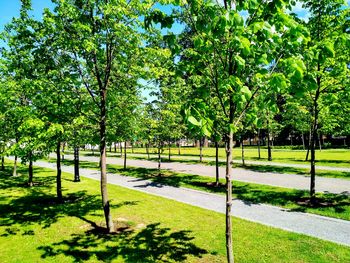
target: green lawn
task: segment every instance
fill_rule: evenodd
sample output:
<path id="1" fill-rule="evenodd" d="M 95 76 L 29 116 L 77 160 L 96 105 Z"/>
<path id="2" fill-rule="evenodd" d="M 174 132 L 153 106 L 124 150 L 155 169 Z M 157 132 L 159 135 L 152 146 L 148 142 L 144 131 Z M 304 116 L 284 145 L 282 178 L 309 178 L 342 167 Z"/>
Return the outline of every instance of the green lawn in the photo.
<path id="1" fill-rule="evenodd" d="M 346 167 L 350 167 L 350 149 L 325 149 L 321 151 L 316 149 L 316 154 L 317 164 L 325 166 Z M 273 148 L 272 152 L 273 162 L 286 163 L 308 164 L 308 162 L 305 162 L 306 151 L 302 150 L 282 149 L 275 149 Z M 245 160 L 267 161 L 267 151 L 266 147 L 261 148 L 261 159 L 258 159 L 258 152 L 256 147 L 245 147 Z M 181 156 L 194 156 L 199 158 L 199 148 L 193 147 L 182 147 L 181 150 Z M 215 157 L 215 148 L 203 148 L 203 157 Z M 233 153 L 234 159 L 241 160 L 241 148 L 234 148 Z M 146 148 L 134 148 L 134 153 L 145 154 L 146 159 Z M 219 148 L 219 154 L 220 158 L 225 158 L 225 152 L 224 148 Z M 171 148 L 171 154 L 175 156 L 176 154 L 178 157 L 178 148 Z M 154 154 L 158 151 L 154 148 L 150 148 L 150 153 Z M 164 149 L 163 155 L 168 155 L 168 150 Z M 131 153 L 130 147 L 126 152 Z M 83 151 L 82 151 L 81 154 L 88 153 Z M 98 154 L 97 150 L 95 154 Z"/>
<path id="2" fill-rule="evenodd" d="M 239 168 L 241 168 L 253 171 L 264 172 L 269 172 L 287 174 L 297 174 L 301 175 L 310 176 L 310 169 L 292 167 L 288 167 L 272 165 L 266 165 L 248 164 L 244 165 L 235 163 L 233 166 Z M 350 179 L 350 172 L 349 172 L 322 170 L 317 169 L 315 175 L 323 177 L 335 178 Z M 194 164 L 198 164 L 199 162 L 194 160 L 174 158 L 170 160 L 167 158 L 162 158 L 162 162 L 177 162 L 183 163 Z M 126 157 L 129 159 L 145 160 L 158 161 L 158 159 L 153 157 L 149 158 L 145 157 L 131 156 Z M 215 166 L 215 161 L 208 161 L 204 160 L 201 164 Z M 226 166 L 225 162 L 219 162 L 219 166 Z"/>
<path id="3" fill-rule="evenodd" d="M 2 263 L 13 262 L 178 262 L 225 262 L 224 215 L 120 187 L 109 185 L 109 195 L 111 200 L 113 217 L 117 227 L 117 233 L 108 235 L 104 232 L 98 182 L 84 178 L 81 183 L 73 183 L 71 174 L 63 174 L 63 183 L 65 200 L 64 204 L 57 204 L 54 197 L 55 189 L 55 172 L 47 169 L 35 168 L 35 186 L 31 188 L 25 187 L 26 175 L 13 178 L 8 167 L 5 172 L 0 172 L 0 257 Z M 350 257 L 350 248 L 302 235 L 284 231 L 239 219 L 233 218 L 234 251 L 237 262 L 346 262 Z M 24 175 L 27 171 L 22 167 L 19 172 Z"/>
<path id="4" fill-rule="evenodd" d="M 309 192 L 307 191 L 257 184 L 233 181 L 233 197 L 249 202 L 269 204 L 286 208 L 301 212 L 306 212 L 331 217 L 347 220 L 350 220 L 350 196 L 346 195 L 328 194 L 317 193 L 319 204 L 315 206 L 311 206 L 308 202 Z M 151 169 L 136 167 L 128 167 L 125 171 L 122 166 L 114 165 L 106 165 L 109 172 L 123 175 L 136 177 L 145 179 L 149 179 L 157 183 L 169 185 L 177 187 L 185 187 L 214 193 L 225 194 L 224 179 L 220 179 L 221 186 L 217 187 L 213 186 L 214 178 L 210 177 L 189 174 L 177 173 L 166 170 L 162 170 L 160 177 L 157 169 Z M 98 169 L 97 163 L 94 162 L 80 161 L 81 168 Z M 69 165 L 73 165 L 73 161 L 65 159 L 64 164 Z M 51 159 L 50 162 L 55 162 L 55 159 Z"/>

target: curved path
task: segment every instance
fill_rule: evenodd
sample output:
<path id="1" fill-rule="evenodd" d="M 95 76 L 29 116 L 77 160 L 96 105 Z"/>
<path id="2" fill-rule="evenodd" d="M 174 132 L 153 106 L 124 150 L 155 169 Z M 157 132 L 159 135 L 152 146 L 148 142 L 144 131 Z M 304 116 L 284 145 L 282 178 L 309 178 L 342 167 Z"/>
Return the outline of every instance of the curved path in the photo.
<path id="1" fill-rule="evenodd" d="M 295 189 L 304 190 L 309 190 L 310 181 L 310 177 L 302 175 L 292 174 L 283 174 L 267 172 L 259 172 L 238 168 L 234 168 L 234 172 L 233 179 L 238 181 L 275 186 Z M 160 168 L 182 173 L 215 177 L 215 166 L 196 164 L 188 164 L 173 162 L 163 162 Z M 316 191 L 320 192 L 342 194 L 346 194 L 350 195 L 350 180 L 334 178 L 320 177 L 316 177 Z M 135 167 L 153 168 L 157 168 L 158 163 L 153 161 L 129 159 L 127 161 L 127 165 Z M 124 160 L 117 157 L 107 157 L 107 163 L 110 164 L 123 165 Z M 99 162 L 99 157 L 89 156 L 80 156 L 80 161 Z M 224 177 L 225 173 L 225 167 L 219 167 L 220 177 Z M 72 160 L 74 156 L 70 155 L 65 155 L 65 158 Z"/>
<path id="2" fill-rule="evenodd" d="M 296 212 L 268 205 L 247 203 L 240 200 L 233 200 L 232 215 L 237 217 L 293 232 L 305 234 L 314 237 L 345 245 L 350 247 L 350 221 L 342 220 L 304 213 Z M 186 188 L 167 186 L 159 184 L 146 180 L 108 173 L 108 183 L 159 196 L 206 209 L 221 213 L 225 213 L 225 196 L 203 192 Z M 81 176 L 96 180 L 100 180 L 100 175 L 99 171 L 87 169 L 80 169 Z M 55 164 L 42 161 L 37 161 L 34 165 L 47 168 L 55 169 Z M 63 172 L 73 173 L 74 167 L 62 165 Z"/>

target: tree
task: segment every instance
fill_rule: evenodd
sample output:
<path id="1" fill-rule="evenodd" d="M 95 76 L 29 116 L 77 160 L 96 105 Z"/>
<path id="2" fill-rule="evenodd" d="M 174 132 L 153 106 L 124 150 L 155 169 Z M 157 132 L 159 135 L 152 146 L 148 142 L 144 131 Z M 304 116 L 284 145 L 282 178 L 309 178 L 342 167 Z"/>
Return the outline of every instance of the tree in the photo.
<path id="1" fill-rule="evenodd" d="M 212 133 L 215 116 L 206 102 L 206 96 L 214 96 L 219 102 L 219 111 L 224 117 L 222 124 L 224 128 L 223 137 L 226 143 L 226 246 L 228 262 L 233 262 L 231 212 L 232 200 L 232 160 L 233 138 L 243 117 L 257 95 L 263 95 L 268 86 L 273 89 L 285 88 L 288 81 L 282 73 L 275 71 L 276 67 L 286 59 L 290 57 L 289 49 L 300 45 L 300 41 L 304 41 L 304 29 L 294 21 L 292 17 L 286 14 L 284 7 L 292 8 L 283 1 L 237 1 L 233 2 L 224 0 L 222 5 L 207 1 L 193 1 L 184 6 L 184 11 L 181 17 L 183 22 L 194 31 L 193 42 L 195 47 L 184 50 L 191 59 L 184 62 L 184 71 L 194 72 L 201 66 L 203 74 L 212 85 L 208 86 L 202 86 L 203 94 L 202 98 L 189 101 L 190 109 L 186 111 L 187 119 L 194 124 L 204 127 L 208 134 Z M 174 52 L 181 50 L 176 42 L 176 36 L 171 35 L 167 38 Z M 245 21 L 241 14 L 243 10 L 249 15 Z"/>
<path id="2" fill-rule="evenodd" d="M 101 195 L 108 233 L 114 230 L 107 191 L 106 152 L 107 138 L 108 112 L 111 105 L 110 95 L 121 88 L 127 80 L 139 72 L 139 69 L 147 69 L 147 63 L 144 59 L 144 55 L 148 50 L 143 41 L 143 35 L 140 29 L 140 18 L 153 4 L 147 1 L 141 2 L 89 0 L 90 1 L 70 0 L 66 1 L 60 0 L 53 0 L 56 5 L 54 13 L 46 12 L 46 19 L 52 22 L 55 31 L 59 33 L 59 38 L 55 41 L 60 48 L 74 60 L 70 71 L 78 75 L 84 86 L 89 93 L 95 105 L 93 111 L 99 126 L 101 177 Z"/>
<path id="3" fill-rule="evenodd" d="M 303 82 L 298 86 L 307 90 L 308 100 L 302 99 L 307 103 L 311 119 L 310 146 L 311 157 L 310 162 L 310 199 L 311 203 L 315 203 L 316 199 L 315 194 L 315 165 L 316 159 L 315 150 L 316 140 L 318 136 L 321 111 L 325 109 L 324 104 L 321 102 L 330 96 L 333 100 L 337 99 L 337 94 L 342 92 L 346 88 L 345 83 L 349 76 L 348 59 L 344 54 L 348 54 L 349 44 L 349 29 L 346 21 L 348 21 L 349 9 L 343 9 L 343 0 L 330 0 L 312 1 L 304 0 L 304 7 L 309 9 L 311 16 L 309 20 L 306 24 L 310 32 L 311 40 L 304 52 L 304 57 L 307 75 L 303 76 Z"/>

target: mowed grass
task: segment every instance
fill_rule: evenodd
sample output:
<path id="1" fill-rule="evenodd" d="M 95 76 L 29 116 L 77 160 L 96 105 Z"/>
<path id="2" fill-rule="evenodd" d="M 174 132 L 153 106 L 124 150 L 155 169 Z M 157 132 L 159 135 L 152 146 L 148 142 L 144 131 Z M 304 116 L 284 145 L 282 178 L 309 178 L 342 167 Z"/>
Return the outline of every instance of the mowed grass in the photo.
<path id="1" fill-rule="evenodd" d="M 317 204 L 312 206 L 309 202 L 309 191 L 299 190 L 266 185 L 233 181 L 233 197 L 247 202 L 268 204 L 282 207 L 290 209 L 294 211 L 311 213 L 331 217 L 347 220 L 350 220 L 350 196 L 346 194 L 333 194 L 329 193 L 325 194 L 321 193 L 317 193 Z M 221 194 L 225 194 L 225 180 L 221 177 L 220 184 L 217 188 L 214 184 L 215 179 L 211 177 L 180 173 L 167 170 L 161 170 L 161 175 L 157 169 L 151 169 L 139 167 L 130 167 L 129 165 L 125 171 L 122 166 L 109 164 L 107 167 L 108 172 L 145 179 L 149 179 L 158 184 L 162 184 L 177 187 L 185 187 L 198 190 Z M 80 161 L 80 168 L 98 169 L 98 163 L 85 161 Z M 66 160 L 62 163 L 66 165 L 73 165 L 73 160 Z M 55 159 L 51 159 L 50 162 L 55 162 Z"/>
<path id="2" fill-rule="evenodd" d="M 30 188 L 25 185 L 27 179 L 25 167 L 20 169 L 21 177 L 11 177 L 11 168 L 7 166 L 5 171 L 0 173 L 0 258 L 2 263 L 11 262 L 160 262 L 225 262 L 224 215 L 162 198 L 115 186 L 109 184 L 109 194 L 111 201 L 113 219 L 117 226 L 117 232 L 113 234 L 105 234 L 98 182 L 84 178 L 81 183 L 73 183 L 71 174 L 63 173 L 63 183 L 65 202 L 59 205 L 55 199 L 55 172 L 47 169 L 35 168 L 35 186 Z M 347 262 L 350 257 L 350 248 L 345 246 L 265 226 L 239 219 L 233 217 L 233 231 L 235 262 Z"/>
<path id="3" fill-rule="evenodd" d="M 317 164 L 323 166 L 350 167 L 350 149 L 325 149 L 320 151 L 317 148 L 316 153 Z M 272 148 L 272 154 L 273 162 L 285 163 L 289 163 L 308 164 L 308 162 L 305 162 L 306 150 L 278 149 Z M 267 151 L 266 147 L 261 147 L 261 159 L 258 158 L 258 152 L 257 147 L 253 147 L 245 146 L 245 159 L 248 160 L 264 161 L 268 161 L 267 157 Z M 180 156 L 192 156 L 198 157 L 200 152 L 198 147 L 182 147 Z M 215 157 L 215 148 L 209 147 L 211 148 L 203 148 L 203 157 Z M 238 160 L 241 159 L 241 149 L 237 146 L 233 151 L 233 158 Z M 133 153 L 146 154 L 146 148 L 134 148 Z M 219 158 L 225 158 L 225 148 L 219 148 Z M 171 155 L 178 155 L 178 148 L 171 148 Z M 150 148 L 150 153 L 153 154 L 157 153 L 157 149 L 153 148 Z M 168 154 L 168 149 L 165 148 L 163 153 L 164 155 Z M 126 152 L 131 154 L 132 150 L 129 147 Z"/>
<path id="4" fill-rule="evenodd" d="M 234 163 L 233 166 L 235 168 L 242 168 L 248 170 L 260 172 L 262 173 L 267 172 L 285 174 L 297 174 L 301 175 L 310 176 L 310 169 L 291 167 L 280 166 L 272 165 L 265 165 L 249 164 L 241 165 L 243 164 Z M 350 179 L 350 172 L 341 171 L 337 171 L 323 170 L 316 169 L 316 176 L 335 178 Z M 169 159 L 162 157 L 162 162 L 177 162 L 189 164 L 198 164 L 199 162 L 194 160 L 174 158 L 169 161 Z M 126 157 L 129 159 L 143 160 L 158 161 L 158 158 L 151 157 L 147 159 L 145 156 L 139 157 L 141 156 L 131 156 Z M 204 160 L 200 163 L 202 164 L 211 166 L 215 166 L 215 161 L 210 161 Z M 219 166 L 223 167 L 226 165 L 225 162 L 219 161 Z M 109 157 L 114 156 L 110 154 Z"/>

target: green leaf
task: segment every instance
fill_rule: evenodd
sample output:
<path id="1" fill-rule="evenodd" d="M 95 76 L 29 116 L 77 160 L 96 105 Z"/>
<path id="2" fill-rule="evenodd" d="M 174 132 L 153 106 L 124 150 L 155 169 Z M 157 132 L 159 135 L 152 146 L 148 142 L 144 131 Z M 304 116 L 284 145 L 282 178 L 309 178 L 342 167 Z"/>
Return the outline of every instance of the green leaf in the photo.
<path id="1" fill-rule="evenodd" d="M 251 90 L 246 86 L 243 86 L 241 89 L 241 94 L 242 92 L 246 100 L 249 100 L 252 96 Z"/>
<path id="2" fill-rule="evenodd" d="M 193 116 L 189 116 L 188 118 L 188 122 L 189 122 L 194 125 L 196 126 L 200 126 L 201 125 L 199 121 L 194 117 Z"/>

